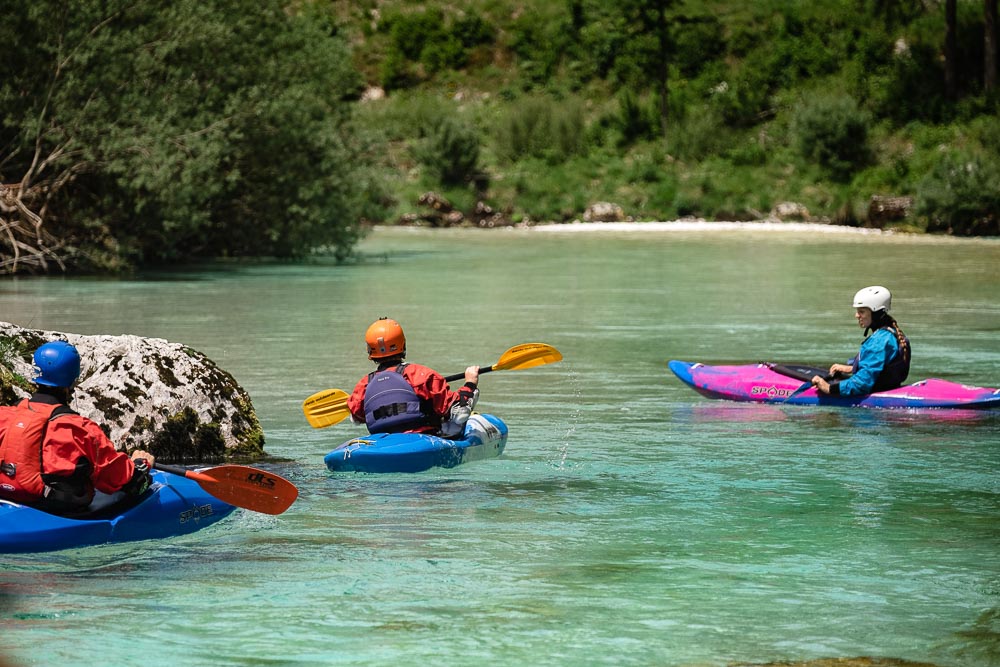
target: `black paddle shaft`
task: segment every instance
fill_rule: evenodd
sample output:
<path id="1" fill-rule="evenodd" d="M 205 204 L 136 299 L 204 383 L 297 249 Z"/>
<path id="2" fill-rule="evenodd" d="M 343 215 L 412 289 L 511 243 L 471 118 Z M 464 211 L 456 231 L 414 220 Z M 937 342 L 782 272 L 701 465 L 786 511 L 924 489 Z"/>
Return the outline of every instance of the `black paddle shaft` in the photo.
<path id="1" fill-rule="evenodd" d="M 444 379 L 448 382 L 457 381 L 455 380 L 463 379 L 465 375 L 464 370 L 463 372 L 447 376 Z M 492 366 L 480 367 L 479 374 L 481 375 L 490 372 L 494 370 Z"/>
<path id="2" fill-rule="evenodd" d="M 811 381 L 812 377 L 818 375 L 829 381 L 834 378 L 828 375 L 827 369 L 823 369 L 806 365 L 792 364 L 782 364 L 768 363 L 768 367 L 777 373 L 806 382 Z"/>

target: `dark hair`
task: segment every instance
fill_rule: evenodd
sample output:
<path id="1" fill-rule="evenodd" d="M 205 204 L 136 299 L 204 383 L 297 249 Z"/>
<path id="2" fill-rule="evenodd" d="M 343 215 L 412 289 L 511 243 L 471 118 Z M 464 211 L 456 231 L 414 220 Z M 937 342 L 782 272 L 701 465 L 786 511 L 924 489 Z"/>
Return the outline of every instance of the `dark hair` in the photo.
<path id="1" fill-rule="evenodd" d="M 55 398 L 64 404 L 68 404 L 73 393 L 69 387 L 59 387 L 34 384 L 34 394 L 44 394 Z"/>
<path id="2" fill-rule="evenodd" d="M 866 329 L 865 333 L 866 337 L 870 331 L 874 331 L 881 328 L 887 328 L 892 330 L 898 342 L 903 359 L 909 362 L 910 358 L 910 347 L 905 336 L 895 319 L 890 316 L 886 310 L 880 310 L 873 313 L 871 325 Z"/>

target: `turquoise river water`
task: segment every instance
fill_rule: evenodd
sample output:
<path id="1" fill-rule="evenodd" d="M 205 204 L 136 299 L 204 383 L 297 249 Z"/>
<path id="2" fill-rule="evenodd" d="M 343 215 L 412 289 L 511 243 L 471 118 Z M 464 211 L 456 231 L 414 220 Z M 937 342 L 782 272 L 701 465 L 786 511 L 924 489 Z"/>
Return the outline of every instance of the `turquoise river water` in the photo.
<path id="1" fill-rule="evenodd" d="M 1000 665 L 1000 413 L 878 411 L 723 403 L 701 397 L 672 377 L 665 364 L 672 358 L 710 363 L 845 362 L 861 343 L 850 300 L 859 287 L 883 283 L 895 292 L 894 313 L 914 345 L 911 380 L 933 377 L 1000 387 L 1000 242 L 896 236 L 769 232 L 430 231 L 381 229 L 361 245 L 364 262 L 342 266 L 329 263 L 220 265 L 125 279 L 8 279 L 0 282 L 0 319 L 31 328 L 89 334 L 132 334 L 163 338 L 195 347 L 232 373 L 253 397 L 274 462 L 258 464 L 294 481 L 301 498 L 277 518 L 240 510 L 216 526 L 183 538 L 1 558 L 0 574 L 0 655 L 14 665 L 716 665 L 875 655 L 952 666 Z M 561 363 L 482 376 L 480 409 L 506 419 L 511 435 L 502 458 L 416 474 L 329 474 L 321 459 L 333 446 L 364 432 L 348 423 L 313 431 L 302 417 L 301 400 L 318 390 L 351 387 L 370 367 L 362 344 L 365 327 L 384 314 L 405 325 L 410 359 L 448 373 L 495 362 L 504 350 L 522 342 L 546 342 L 565 355 Z"/>

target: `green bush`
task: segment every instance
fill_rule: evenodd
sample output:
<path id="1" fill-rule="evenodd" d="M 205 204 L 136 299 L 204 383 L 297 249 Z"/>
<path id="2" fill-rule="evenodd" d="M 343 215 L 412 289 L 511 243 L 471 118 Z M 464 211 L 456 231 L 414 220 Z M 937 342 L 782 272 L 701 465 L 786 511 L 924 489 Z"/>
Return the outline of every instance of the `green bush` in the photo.
<path id="1" fill-rule="evenodd" d="M 420 81 L 409 62 L 400 50 L 390 49 L 381 63 L 379 68 L 381 85 L 385 90 L 389 91 L 406 89 L 416 85 Z"/>
<path id="2" fill-rule="evenodd" d="M 454 22 L 451 31 L 452 35 L 466 48 L 472 48 L 476 46 L 492 44 L 496 36 L 496 30 L 486 19 L 474 12 L 470 12 Z"/>
<path id="3" fill-rule="evenodd" d="M 495 151 L 502 160 L 513 162 L 529 156 L 543 158 L 552 163 L 562 162 L 571 156 L 585 152 L 586 144 L 586 125 L 581 104 L 574 98 L 559 102 L 547 97 L 530 97 L 514 103 L 499 121 L 495 133 Z"/>
<path id="4" fill-rule="evenodd" d="M 1000 235 L 1000 162 L 995 155 L 982 157 L 965 152 L 953 151 L 938 160 L 931 171 L 920 181 L 916 206 L 916 214 L 927 222 L 927 231 L 951 233 L 961 235 Z"/>
<path id="5" fill-rule="evenodd" d="M 670 153 L 684 160 L 698 160 L 730 150 L 734 146 L 732 138 L 735 131 L 726 126 L 720 114 L 712 108 L 696 108 L 678 123 L 674 124 L 668 132 Z"/>
<path id="6" fill-rule="evenodd" d="M 478 181 L 481 177 L 481 170 L 479 165 L 481 145 L 479 132 L 470 125 L 454 117 L 444 116 L 428 128 L 425 136 L 420 142 L 415 150 L 416 157 L 441 184 L 448 186 Z"/>
<path id="7" fill-rule="evenodd" d="M 765 73 L 751 68 L 745 67 L 731 75 L 728 80 L 723 80 L 713 89 L 711 96 L 712 106 L 721 116 L 727 124 L 733 127 L 748 127 L 758 124 L 762 119 L 769 105 L 771 86 Z"/>
<path id="8" fill-rule="evenodd" d="M 421 54 L 427 45 L 442 41 L 447 37 L 443 12 L 437 7 L 405 13 L 398 11 L 388 15 L 382 20 L 379 26 L 380 31 L 387 32 L 390 36 L 392 45 L 406 58 L 412 61 L 420 61 Z"/>
<path id="9" fill-rule="evenodd" d="M 895 55 L 889 63 L 875 70 L 869 78 L 866 94 L 869 105 L 877 115 L 889 118 L 899 125 L 914 120 L 938 121 L 946 115 L 947 102 L 944 97 L 944 74 L 940 59 L 940 44 L 936 42 L 910 42 L 905 52 Z"/>
<path id="10" fill-rule="evenodd" d="M 579 68 L 591 76 L 602 79 L 607 77 L 614 65 L 615 58 L 623 38 L 614 25 L 600 21 L 588 22 L 581 28 L 578 36 L 582 60 Z"/>
<path id="11" fill-rule="evenodd" d="M 820 96 L 801 105 L 794 113 L 790 129 L 793 143 L 802 158 L 823 168 L 836 180 L 846 181 L 854 171 L 868 163 L 871 158 L 868 136 L 869 119 L 867 114 L 859 109 L 854 99 L 846 96 Z"/>
<path id="12" fill-rule="evenodd" d="M 656 154 L 646 153 L 636 153 L 626 165 L 623 175 L 624 179 L 629 183 L 654 184 L 660 182 L 665 176 L 664 166 L 657 158 Z"/>
<path id="13" fill-rule="evenodd" d="M 467 52 L 461 41 L 449 33 L 439 40 L 427 43 L 422 50 L 420 56 L 420 62 L 426 66 L 428 72 L 432 74 L 445 70 L 451 70 L 463 68 L 467 61 Z"/>
<path id="14" fill-rule="evenodd" d="M 572 48 L 567 22 L 568 17 L 562 12 L 556 17 L 542 12 L 540 7 L 533 10 L 526 11 L 508 26 L 510 47 L 517 60 L 518 69 L 532 84 L 544 84 L 553 77 L 566 52 Z"/>
<path id="15" fill-rule="evenodd" d="M 766 148 L 763 141 L 753 136 L 733 139 L 728 150 L 724 151 L 725 156 L 735 165 L 740 166 L 756 166 L 763 165 L 767 160 L 767 155 Z"/>
<path id="16" fill-rule="evenodd" d="M 706 16 L 675 23 L 671 36 L 674 48 L 671 63 L 686 78 L 692 78 L 698 75 L 705 67 L 725 54 L 726 48 L 723 25 L 714 16 Z"/>
<path id="17" fill-rule="evenodd" d="M 478 46 L 492 43 L 495 38 L 495 30 L 483 17 L 473 12 L 452 20 L 438 6 L 407 12 L 396 10 L 385 17 L 379 25 L 379 30 L 389 35 L 390 43 L 380 66 L 382 85 L 388 89 L 399 89 L 417 85 L 420 79 L 413 64 L 423 64 L 425 76 L 429 76 L 442 71 L 461 69 L 468 64 L 470 50 Z"/>
<path id="18" fill-rule="evenodd" d="M 995 114 L 989 114 L 977 119 L 972 122 L 969 127 L 970 135 L 981 144 L 984 150 L 987 154 L 1000 155 L 1000 125 Z"/>
<path id="19" fill-rule="evenodd" d="M 454 113 L 454 107 L 451 102 L 433 94 L 406 91 L 398 93 L 378 102 L 366 105 L 366 120 L 369 126 L 378 130 L 388 141 L 402 141 L 426 135 L 429 129 L 443 117 Z"/>
<path id="20" fill-rule="evenodd" d="M 661 130 L 658 101 L 655 97 L 644 100 L 637 97 L 631 90 L 626 89 L 618 96 L 619 107 L 616 124 L 621 136 L 620 143 L 627 146 L 641 140 L 653 139 L 661 134 Z"/>

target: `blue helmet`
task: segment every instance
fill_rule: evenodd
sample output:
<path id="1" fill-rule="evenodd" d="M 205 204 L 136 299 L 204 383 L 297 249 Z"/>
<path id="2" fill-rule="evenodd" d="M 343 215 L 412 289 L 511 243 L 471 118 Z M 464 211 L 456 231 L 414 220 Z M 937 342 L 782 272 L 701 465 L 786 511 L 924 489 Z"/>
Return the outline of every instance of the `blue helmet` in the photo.
<path id="1" fill-rule="evenodd" d="M 33 359 L 37 374 L 33 382 L 37 385 L 68 388 L 72 386 L 80 374 L 81 364 L 80 355 L 74 346 L 64 341 L 54 341 L 42 345 L 35 351 Z"/>

